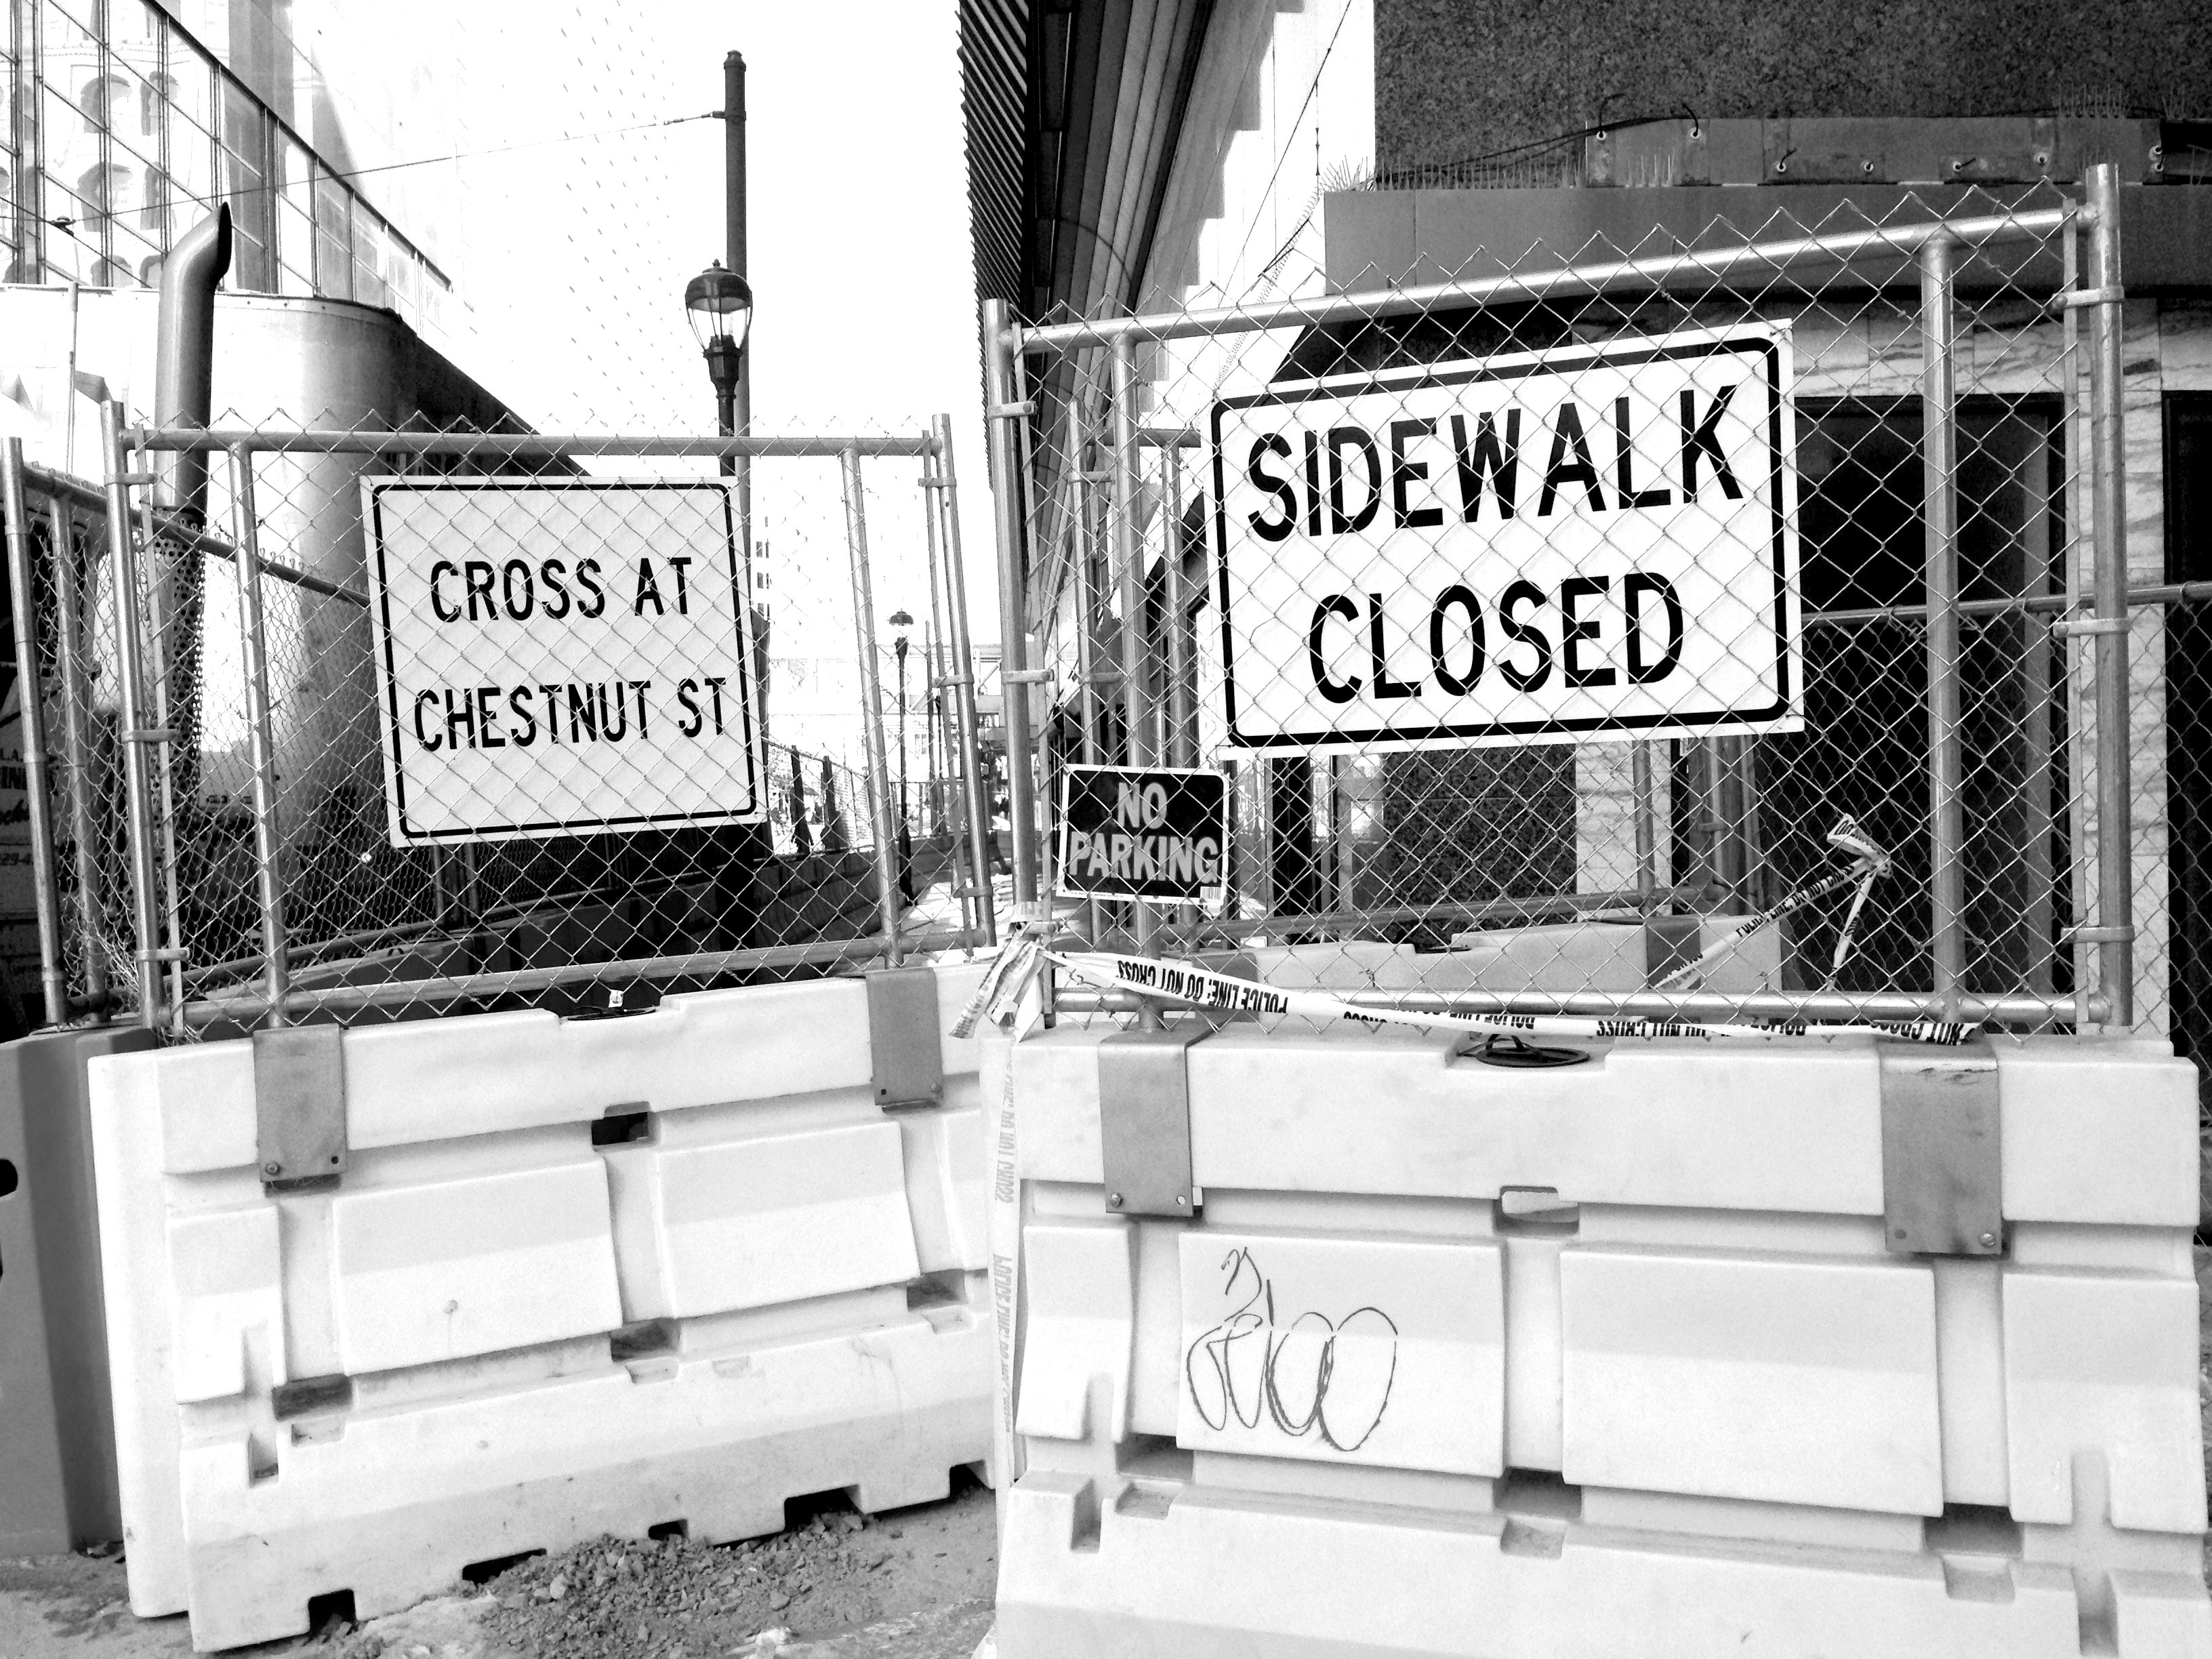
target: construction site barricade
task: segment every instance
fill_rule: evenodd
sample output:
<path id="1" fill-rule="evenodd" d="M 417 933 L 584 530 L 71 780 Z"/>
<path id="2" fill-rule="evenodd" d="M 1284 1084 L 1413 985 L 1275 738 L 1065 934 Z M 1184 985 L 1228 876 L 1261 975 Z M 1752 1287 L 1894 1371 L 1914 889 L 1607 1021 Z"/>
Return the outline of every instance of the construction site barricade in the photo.
<path id="1" fill-rule="evenodd" d="M 100 1291 L 100 1271 L 84 1070 L 90 1058 L 153 1046 L 155 1036 L 137 1029 L 44 1033 L 0 1046 L 0 1554 L 53 1553 L 122 1537 Z"/>
<path id="2" fill-rule="evenodd" d="M 2160 1041 L 2001 1037 L 1943 1050 L 1851 1037 L 1729 1046 L 1685 1039 L 1588 1042 L 1588 1062 L 1520 1071 L 1486 1065 L 1462 1036 L 1316 1029 L 1298 1020 L 1149 1034 L 1066 1024 L 991 1048 L 984 1094 L 1011 1102 L 1020 1242 L 1014 1483 L 1004 1489 L 996 1643 L 1004 1659 L 1139 1654 L 1623 1659 L 1718 1653 L 2039 1659 L 2212 1656 L 2192 1232 L 2197 1213 L 2196 1074 Z M 1930 1249 L 1929 1229 L 1976 1229 Z"/>
<path id="3" fill-rule="evenodd" d="M 610 1534 L 727 1540 L 780 1529 L 787 1498 L 842 1490 L 868 1512 L 945 1497 L 954 1468 L 984 1470 L 989 1450 L 989 1329 L 975 1043 L 946 1036 L 981 970 L 956 966 L 669 997 L 649 1013 L 586 1020 L 531 1011 L 352 1030 L 308 1028 L 97 1062 L 90 1075 L 131 1606 L 142 1616 L 189 1610 L 195 1648 L 210 1651 L 307 1631 L 311 1601 L 346 1595 L 359 1619 L 398 1608 L 453 1583 L 471 1567 Z"/>

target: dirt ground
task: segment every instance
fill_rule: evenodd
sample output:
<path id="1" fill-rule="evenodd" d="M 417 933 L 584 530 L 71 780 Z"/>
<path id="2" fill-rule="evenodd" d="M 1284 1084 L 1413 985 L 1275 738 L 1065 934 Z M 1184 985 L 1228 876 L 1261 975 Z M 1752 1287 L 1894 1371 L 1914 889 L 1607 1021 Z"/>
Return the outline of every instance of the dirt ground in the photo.
<path id="1" fill-rule="evenodd" d="M 945 1501 L 866 1518 L 842 1506 L 793 1513 L 782 1534 L 720 1547 L 687 1541 L 597 1540 L 554 1556 L 526 1559 L 482 1585 L 468 1585 L 403 1613 L 360 1625 L 338 1617 L 305 1638 L 237 1651 L 241 1659 L 969 1659 L 990 1626 L 996 1564 L 992 1494 L 969 1483 Z M 0 1560 L 0 1654 L 6 1659 L 187 1659 L 192 1650 L 183 1616 L 141 1620 L 128 1613 L 120 1553 Z M 2200 1398 L 2206 1419 L 2208 1483 L 2212 1483 L 2212 1249 L 2196 1252 L 2200 1298 Z"/>
<path id="2" fill-rule="evenodd" d="M 552 1557 L 527 1558 L 481 1586 L 468 1585 L 405 1613 L 359 1625 L 341 1618 L 299 1639 L 235 1650 L 241 1659 L 968 1659 L 989 1628 L 996 1563 L 992 1493 L 969 1482 L 945 1501 L 864 1518 L 844 1506 L 798 1513 L 779 1535 L 717 1547 L 685 1540 L 597 1540 Z M 192 1651 L 184 1616 L 139 1620 L 128 1612 L 121 1555 L 0 1559 L 0 1655 L 8 1659 L 187 1659 Z"/>

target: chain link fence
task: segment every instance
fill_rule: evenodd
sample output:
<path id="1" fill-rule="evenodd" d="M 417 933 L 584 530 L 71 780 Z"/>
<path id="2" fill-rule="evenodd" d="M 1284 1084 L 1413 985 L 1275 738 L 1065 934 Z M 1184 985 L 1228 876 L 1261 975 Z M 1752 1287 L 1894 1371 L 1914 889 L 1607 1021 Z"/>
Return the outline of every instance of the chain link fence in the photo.
<path id="1" fill-rule="evenodd" d="M 693 436 L 148 428 L 106 405 L 104 488 L 31 469 L 10 444 L 4 471 L 16 643 L 42 903 L 42 988 L 48 1019 L 130 1017 L 185 1037 L 309 1019 L 367 1020 L 523 1005 L 589 1014 L 651 1005 L 663 990 L 813 975 L 986 942 L 995 933 L 973 765 L 976 730 L 949 420 L 918 432 L 703 440 Z M 875 592 L 928 593 L 927 617 L 883 629 Z"/>
<path id="2" fill-rule="evenodd" d="M 1070 763 L 1216 767 L 1231 779 L 1232 839 L 1223 883 L 1196 904 L 1059 903 L 1096 948 L 1204 958 L 1379 1005 L 1772 1018 L 1947 1017 L 2014 1030 L 2166 1024 L 2166 915 L 2129 825 L 2142 716 L 2127 665 L 2156 649 L 2155 615 L 2130 616 L 2122 528 L 2117 187 L 2106 172 L 2081 201 L 2049 186 L 1941 214 L 1911 198 L 1879 221 L 1847 204 L 1808 234 L 1604 257 L 1576 246 L 1487 252 L 1440 283 L 1172 313 L 1012 323 L 986 307 L 1004 616 L 1019 896 L 1048 902 L 1090 872 L 1054 868 L 1051 809 Z M 1117 994 L 1064 985 L 1063 1007 L 1114 1005 Z"/>

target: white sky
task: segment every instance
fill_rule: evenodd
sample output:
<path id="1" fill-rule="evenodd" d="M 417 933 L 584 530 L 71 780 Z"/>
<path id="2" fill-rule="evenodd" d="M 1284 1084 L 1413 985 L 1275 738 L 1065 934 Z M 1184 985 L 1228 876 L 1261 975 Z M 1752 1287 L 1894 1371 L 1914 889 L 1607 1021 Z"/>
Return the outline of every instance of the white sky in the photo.
<path id="1" fill-rule="evenodd" d="M 974 623 L 979 640 L 998 635 L 952 0 L 841 0 L 834 5 L 687 0 L 406 0 L 371 7 L 353 0 L 308 0 L 295 13 L 301 44 L 332 67 L 354 167 L 526 143 L 700 113 L 722 104 L 722 55 L 737 48 L 747 61 L 754 420 L 756 431 L 914 429 L 939 410 L 953 414 Z M 712 390 L 680 307 L 684 283 L 724 250 L 724 132 L 720 121 L 697 121 L 645 133 L 535 148 L 363 178 L 359 185 L 432 249 L 468 307 L 449 349 L 463 367 L 540 429 L 713 430 Z M 911 462 L 884 463 L 872 482 L 869 525 L 878 615 L 927 608 Z M 778 590 L 803 577 L 848 587 L 841 535 L 834 546 L 809 544 L 803 573 L 776 558 Z M 802 485 L 812 518 L 835 517 L 835 476 L 820 467 Z M 356 136 L 379 126 L 390 131 L 388 157 Z M 763 532 L 775 542 L 775 507 L 762 490 Z M 365 120 L 344 120 L 349 86 Z"/>

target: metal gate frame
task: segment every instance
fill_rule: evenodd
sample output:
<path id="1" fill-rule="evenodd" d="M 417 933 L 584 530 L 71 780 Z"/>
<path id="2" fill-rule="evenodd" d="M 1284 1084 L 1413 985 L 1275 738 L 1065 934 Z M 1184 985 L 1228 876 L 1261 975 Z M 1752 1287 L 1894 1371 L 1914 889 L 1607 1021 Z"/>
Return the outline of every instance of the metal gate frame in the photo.
<path id="1" fill-rule="evenodd" d="M 1424 1010 L 1471 1009 L 1659 1015 L 1940 1018 L 2127 1030 L 2134 1025 L 2127 582 L 2123 461 L 2122 307 L 2118 169 L 2108 163 L 2087 169 L 2084 200 L 2053 209 L 1890 226 L 1480 278 L 1237 307 L 1027 326 L 1014 323 L 1003 300 L 982 304 L 987 419 L 998 544 L 1015 898 L 1021 915 L 1041 919 L 1050 791 L 1040 787 L 1038 723 L 1030 690 L 1053 678 L 1031 656 L 1025 609 L 1032 504 L 1028 499 L 1035 404 L 1025 399 L 1025 365 L 1094 349 L 1109 353 L 1113 414 L 1107 466 L 1110 543 L 1127 617 L 1144 590 L 1138 526 L 1141 431 L 1135 415 L 1136 349 L 1169 341 L 1407 316 L 1439 307 L 1534 301 L 1652 289 L 1674 278 L 1725 279 L 1732 274 L 1883 256 L 1916 260 L 1921 310 L 1929 785 L 1934 857 L 1929 957 L 1933 989 L 1870 993 L 1344 992 L 1352 1003 Z M 2094 724 L 2092 744 L 2070 745 L 2078 771 L 2085 745 L 2094 750 L 2094 879 L 2068 937 L 2078 964 L 2071 995 L 1974 995 L 1962 983 L 1966 951 L 1960 617 L 1968 609 L 1960 599 L 1954 273 L 1959 252 L 2056 234 L 2063 251 L 2063 316 L 2069 353 L 2075 347 L 2076 313 L 2089 313 L 2087 447 L 2093 578 L 2087 615 L 2060 617 L 2051 627 L 2075 653 L 2094 641 Z M 1161 763 L 1136 629 L 1123 627 L 1118 680 L 1135 765 Z M 1067 1011 L 1141 1009 L 1128 993 L 1053 988 L 1048 974 L 1046 996 Z M 1152 904 L 1132 906 L 1138 951 L 1157 954 L 1163 919 Z M 2076 427 L 2075 373 L 2068 375 L 2064 425 Z M 2084 971 L 2094 952 L 2096 988 Z"/>
<path id="2" fill-rule="evenodd" d="M 148 561 L 228 561 L 238 584 L 249 745 L 262 987 L 257 997 L 223 1000 L 218 1012 L 280 1026 L 304 1015 L 339 1015 L 405 1002 L 528 993 L 605 976 L 636 980 L 881 960 L 890 967 L 919 952 L 994 943 L 984 787 L 976 763 L 978 726 L 950 416 L 939 415 L 919 434 L 705 439 L 690 434 L 542 434 L 131 426 L 118 400 L 100 409 L 105 475 L 100 488 L 26 464 L 19 439 L 0 443 L 0 506 L 6 509 L 8 575 L 18 596 L 37 592 L 29 511 L 41 503 L 59 531 L 66 514 L 102 522 L 106 553 L 98 577 L 115 595 L 149 596 Z M 333 453 L 542 463 L 577 458 L 825 459 L 838 461 L 861 677 L 866 768 L 879 931 L 867 937 L 301 991 L 292 985 L 276 793 L 261 580 L 270 580 L 362 606 L 366 592 L 261 556 L 252 471 L 257 455 Z M 100 942 L 103 876 L 93 854 L 101 825 L 87 783 L 98 769 L 83 653 L 93 639 L 78 581 L 58 557 L 54 584 L 61 617 L 51 652 L 61 685 L 43 687 L 35 605 L 19 602 L 14 611 L 46 1024 L 104 1018 L 131 1000 L 138 1025 L 181 1036 L 218 1010 L 187 994 L 179 914 L 175 811 L 179 731 L 170 718 L 176 670 L 161 650 L 162 620 L 132 603 L 114 605 L 122 793 L 125 808 L 135 996 L 112 992 Z M 922 934 L 900 933 L 897 845 L 871 595 L 863 462 L 892 459 L 920 460 L 933 639 L 924 696 L 946 694 L 947 758 L 957 773 L 952 824 L 960 927 Z M 167 457 L 220 453 L 231 465 L 234 524 L 227 538 L 155 500 Z M 65 762 L 77 902 L 63 918 L 49 760 Z M 82 936 L 84 988 L 71 996 L 64 936 Z M 64 714 L 59 750 L 50 753 L 43 713 L 52 694 Z"/>

